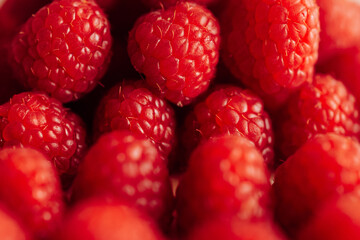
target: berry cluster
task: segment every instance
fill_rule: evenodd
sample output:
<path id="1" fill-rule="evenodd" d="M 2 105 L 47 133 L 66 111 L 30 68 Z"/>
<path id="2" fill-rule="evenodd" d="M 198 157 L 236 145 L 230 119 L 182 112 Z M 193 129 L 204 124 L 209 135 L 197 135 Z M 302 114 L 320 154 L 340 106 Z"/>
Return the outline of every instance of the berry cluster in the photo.
<path id="1" fill-rule="evenodd" d="M 360 86 L 360 3 L 353 0 L 136 0 L 128 1 L 106 0 L 0 0 L 0 73 L 2 85 L 0 93 L 0 239 L 45 240 L 119 240 L 209 239 L 214 240 L 279 240 L 292 239 L 307 240 L 360 239 L 360 118 L 359 114 Z"/>

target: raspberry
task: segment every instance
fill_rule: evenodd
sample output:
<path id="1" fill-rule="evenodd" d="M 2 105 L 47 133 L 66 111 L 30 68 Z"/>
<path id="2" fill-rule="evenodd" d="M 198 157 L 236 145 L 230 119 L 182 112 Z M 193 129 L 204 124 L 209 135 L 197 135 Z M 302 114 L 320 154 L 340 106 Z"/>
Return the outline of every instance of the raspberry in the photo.
<path id="1" fill-rule="evenodd" d="M 108 202 L 102 199 L 92 199 L 77 206 L 73 209 L 65 220 L 63 224 L 55 238 L 57 240 L 77 240 L 81 239 L 104 240 L 117 240 L 121 239 L 132 240 L 160 240 L 164 239 L 162 235 L 153 222 L 148 217 L 143 215 L 134 209 L 123 203 L 112 202 Z"/>
<path id="2" fill-rule="evenodd" d="M 109 24 L 103 12 L 93 1 L 75 0 L 57 0 L 41 9 L 27 21 L 18 35 L 13 39 L 12 50 L 17 69 L 20 73 L 20 77 L 25 86 L 34 89 L 45 91 L 53 97 L 63 102 L 69 102 L 77 99 L 94 88 L 99 80 L 105 72 L 110 58 L 111 38 Z"/>
<path id="3" fill-rule="evenodd" d="M 7 213 L 9 212 L 4 208 L 0 208 L 0 237 L 1 239 L 10 240 L 28 240 L 32 239 L 29 234 L 19 223 L 17 219 L 13 217 L 11 213 Z"/>
<path id="4" fill-rule="evenodd" d="M 271 108 L 277 108 L 285 102 L 289 94 L 306 81 L 311 81 L 318 54 L 319 32 L 319 10 L 315 0 L 281 0 L 277 1 L 257 0 L 230 0 L 224 11 L 222 24 L 224 61 L 234 75 L 258 94 L 265 98 L 264 102 Z"/>
<path id="5" fill-rule="evenodd" d="M 129 35 L 128 46 L 128 52 L 132 63 L 136 70 L 144 74 L 149 85 L 168 100 L 180 106 L 188 104 L 196 97 L 207 89 L 211 80 L 214 76 L 219 56 L 219 47 L 220 39 L 218 22 L 208 10 L 201 6 L 194 3 L 186 2 L 181 2 L 165 10 L 160 10 L 152 12 L 139 18 L 135 24 Z"/>
<path id="6" fill-rule="evenodd" d="M 72 200 L 75 201 L 93 196 L 108 195 L 121 199 L 130 203 L 147 213 L 156 220 L 165 228 L 169 224 L 172 208 L 172 192 L 167 169 L 165 163 L 161 158 L 157 150 L 153 144 L 145 138 L 137 136 L 127 131 L 114 131 L 101 137 L 98 141 L 89 151 L 80 167 L 78 175 L 74 182 L 72 190 Z"/>
<path id="7" fill-rule="evenodd" d="M 212 92 L 205 100 L 197 104 L 186 120 L 185 131 L 183 138 L 183 143 L 187 148 L 192 150 L 200 141 L 206 139 L 223 134 L 233 135 L 232 134 L 244 136 L 254 143 L 263 156 L 266 163 L 271 167 L 273 158 L 273 135 L 270 118 L 264 110 L 262 100 L 249 91 L 232 86 L 226 86 Z"/>
<path id="8" fill-rule="evenodd" d="M 214 218 L 224 215 L 236 215 L 240 218 L 245 220 L 260 219 L 268 217 L 269 192 L 270 188 L 269 177 L 263 158 L 252 142 L 245 138 L 240 136 L 224 136 L 217 138 L 213 138 L 198 147 L 192 154 L 187 171 L 180 182 L 177 192 L 177 201 L 178 227 L 183 232 L 187 232 L 197 225 Z"/>
<path id="9" fill-rule="evenodd" d="M 147 137 L 156 147 L 166 160 L 175 143 L 175 118 L 173 109 L 163 100 L 155 95 L 146 88 L 142 81 L 130 82 L 132 81 L 125 81 L 114 86 L 102 100 L 97 111 L 94 126 L 94 131 L 97 137 L 106 132 L 114 130 L 128 129 L 135 133 Z"/>
<path id="10" fill-rule="evenodd" d="M 360 124 L 359 113 L 355 104 L 355 100 L 354 96 L 350 94 L 342 83 L 329 76 L 323 76 L 319 75 L 314 78 L 314 83 L 304 85 L 288 104 L 282 117 L 278 122 L 278 135 L 277 142 L 283 156 L 287 157 L 294 153 L 302 144 L 315 135 L 319 133 L 326 133 L 331 132 L 347 136 L 357 137 L 360 132 Z"/>
<path id="11" fill-rule="evenodd" d="M 7 208 L 18 215 L 24 225 L 39 238 L 47 236 L 54 230 L 61 218 L 63 210 L 62 194 L 58 177 L 55 170 L 49 161 L 39 152 L 33 149 L 27 148 L 22 149 L 20 148 L 5 148 L 0 151 L 0 200 Z"/>
<path id="12" fill-rule="evenodd" d="M 54 165 L 63 181 L 64 186 L 69 184 L 65 181 L 76 174 L 77 168 L 86 148 L 86 131 L 80 118 L 73 113 L 64 108 L 58 100 L 49 97 L 43 93 L 27 92 L 12 96 L 9 102 L 0 106 L 0 147 L 15 146 L 33 147 L 44 153 Z"/>
<path id="13" fill-rule="evenodd" d="M 143 3 L 148 6 L 152 8 L 156 8 L 165 7 L 167 8 L 176 5 L 179 0 L 142 0 Z M 199 4 L 207 5 L 219 1 L 217 0 L 193 0 L 192 2 Z"/>
<path id="14" fill-rule="evenodd" d="M 275 215 L 279 222 L 292 236 L 303 226 L 307 223 L 317 209 L 323 205 L 326 201 L 334 197 L 353 191 L 360 184 L 360 143 L 349 138 L 331 133 L 325 135 L 320 134 L 309 140 L 300 148 L 283 164 L 278 168 L 275 174 L 275 181 L 273 187 L 275 199 Z"/>
<path id="15" fill-rule="evenodd" d="M 193 231 L 188 240 L 197 240 L 201 239 L 212 240 L 224 239 L 229 240 L 265 240 L 263 239 L 272 240 L 284 240 L 286 239 L 276 226 L 274 224 L 268 221 L 243 221 L 235 219 L 229 220 L 228 219 L 224 220 L 215 219 L 204 224 Z"/>
<path id="16" fill-rule="evenodd" d="M 360 47 L 360 33 L 358 30 L 360 27 L 360 3 L 353 0 L 316 0 L 320 8 L 320 17 L 321 29 L 319 51 L 319 59 L 321 62 L 332 56 L 338 52 L 356 46 Z"/>
<path id="17" fill-rule="evenodd" d="M 345 240 L 360 239 L 360 199 L 358 193 L 351 193 L 343 196 L 335 200 L 329 201 L 316 212 L 314 217 L 310 220 L 306 227 L 300 232 L 298 239 L 303 240 L 320 239 L 335 240 L 340 239 Z"/>

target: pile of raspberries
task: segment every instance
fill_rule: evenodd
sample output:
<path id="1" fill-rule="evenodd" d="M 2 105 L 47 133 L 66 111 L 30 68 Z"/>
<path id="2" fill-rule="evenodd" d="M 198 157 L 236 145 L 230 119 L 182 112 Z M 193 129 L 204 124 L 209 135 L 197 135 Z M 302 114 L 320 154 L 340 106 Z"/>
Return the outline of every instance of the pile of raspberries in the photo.
<path id="1" fill-rule="evenodd" d="M 360 1 L 353 0 L 54 0 L 0 0 L 0 239 L 13 240 L 238 240 L 360 240 Z"/>

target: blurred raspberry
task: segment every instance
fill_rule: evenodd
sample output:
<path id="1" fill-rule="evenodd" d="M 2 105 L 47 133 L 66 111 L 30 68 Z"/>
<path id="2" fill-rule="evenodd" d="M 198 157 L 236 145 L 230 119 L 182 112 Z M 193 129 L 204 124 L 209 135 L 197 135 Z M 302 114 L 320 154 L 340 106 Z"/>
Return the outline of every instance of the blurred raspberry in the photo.
<path id="1" fill-rule="evenodd" d="M 292 154 L 309 139 L 319 133 L 326 133 L 331 132 L 347 136 L 358 137 L 360 132 L 360 124 L 359 113 L 356 106 L 354 96 L 350 94 L 342 83 L 329 76 L 321 75 L 317 75 L 314 79 L 313 83 L 304 85 L 296 95 L 288 103 L 281 118 L 277 121 L 277 144 L 282 156 L 286 158 Z"/>
<path id="2" fill-rule="evenodd" d="M 351 192 L 359 186 L 360 182 L 360 143 L 349 138 L 331 133 L 325 135 L 320 134 L 309 140 L 279 167 L 276 172 L 273 188 L 275 199 L 275 215 L 278 221 L 291 236 L 294 236 L 311 218 L 318 209 L 324 205 L 324 203 L 332 198 Z"/>
<path id="3" fill-rule="evenodd" d="M 250 91 L 232 86 L 225 86 L 216 90 L 209 94 L 204 101 L 200 102 L 195 105 L 194 109 L 187 117 L 185 125 L 185 129 L 182 140 L 185 147 L 190 152 L 198 145 L 200 141 L 224 134 L 231 135 L 239 135 L 247 138 L 254 143 L 263 156 L 265 161 L 269 167 L 273 165 L 273 135 L 271 121 L 268 115 L 264 110 L 262 100 Z"/>
<path id="4" fill-rule="evenodd" d="M 269 217 L 268 209 L 270 201 L 270 185 L 268 172 L 263 158 L 252 142 L 245 138 L 240 136 L 224 136 L 217 138 L 212 138 L 196 148 L 191 157 L 188 168 L 180 182 L 177 192 L 177 224 L 181 233 L 187 233 L 198 225 L 215 218 L 223 216 L 234 215 L 244 220 L 252 220 L 263 219 Z"/>
<path id="5" fill-rule="evenodd" d="M 109 23 L 101 9 L 92 1 L 68 0 L 57 0 L 42 8 L 28 20 L 14 39 L 12 45 L 12 50 L 14 57 L 15 65 L 15 71 L 19 71 L 19 76 L 24 85 L 30 88 L 44 91 L 63 102 L 69 102 L 77 99 L 94 88 L 107 69 L 110 58 L 110 51 L 112 39 L 110 34 Z"/>
<path id="6" fill-rule="evenodd" d="M 2 207 L 0 207 L 0 238 L 4 240 L 31 240 L 32 238 L 30 234 L 21 226 L 17 218 L 13 216 L 13 214 L 9 212 L 6 208 Z"/>
<path id="7" fill-rule="evenodd" d="M 95 116 L 94 131 L 96 140 L 103 133 L 115 130 L 127 129 L 133 132 L 149 139 L 158 149 L 165 160 L 174 147 L 176 138 L 175 133 L 175 118 L 173 109 L 162 99 L 158 97 L 148 90 L 143 81 L 123 81 L 112 88 L 106 96 L 101 101 Z"/>
<path id="8" fill-rule="evenodd" d="M 132 63 L 135 68 L 146 76 L 146 80 L 153 89 L 170 101 L 180 106 L 188 104 L 196 97 L 207 89 L 212 78 L 214 77 L 219 55 L 219 47 L 220 39 L 218 23 L 209 10 L 197 4 L 188 2 L 182 2 L 165 10 L 160 10 L 149 13 L 139 18 L 130 33 L 128 44 L 128 52 Z"/>
<path id="9" fill-rule="evenodd" d="M 143 137 L 139 137 L 127 131 L 114 131 L 101 137 L 98 141 L 89 151 L 80 167 L 78 175 L 74 182 L 72 189 L 72 200 L 75 201 L 95 196 L 112 196 L 118 199 L 121 199 L 137 207 L 159 222 L 164 229 L 169 225 L 172 211 L 172 192 L 168 173 L 165 162 L 161 159 L 160 155 L 154 145 L 149 141 Z"/>
<path id="10" fill-rule="evenodd" d="M 320 24 L 319 19 L 319 10 L 315 0 L 283 0 L 277 1 L 255 0 L 230 0 L 223 13 L 222 30 L 223 42 L 223 59 L 234 75 L 263 98 L 265 103 L 268 107 L 275 108 L 284 103 L 291 92 L 305 82 L 311 82 L 315 64 L 318 54 Z"/>

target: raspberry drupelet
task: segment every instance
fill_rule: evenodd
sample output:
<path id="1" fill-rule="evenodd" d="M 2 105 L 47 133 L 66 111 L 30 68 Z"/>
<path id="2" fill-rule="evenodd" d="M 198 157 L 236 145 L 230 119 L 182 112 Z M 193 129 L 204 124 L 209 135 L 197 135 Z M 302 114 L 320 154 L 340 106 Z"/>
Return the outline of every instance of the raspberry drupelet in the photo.
<path id="1" fill-rule="evenodd" d="M 276 121 L 277 125 L 277 144 L 282 157 L 286 158 L 292 154 L 303 144 L 309 139 L 319 133 L 326 133 L 331 132 L 352 137 L 357 138 L 360 132 L 360 123 L 359 114 L 354 96 L 348 92 L 343 84 L 330 76 L 322 75 L 316 75 L 312 84 L 306 84 L 300 88 L 299 92 L 295 94 L 284 109 L 281 117 Z"/>
<path id="2" fill-rule="evenodd" d="M 102 136 L 90 149 L 79 168 L 79 172 L 72 187 L 72 202 L 91 197 L 98 196 L 110 196 L 127 202 L 143 211 L 149 215 L 165 229 L 169 226 L 173 205 L 173 198 L 170 181 L 166 165 L 154 145 L 144 137 L 136 135 L 126 130 L 120 131 L 113 131 Z"/>
<path id="3" fill-rule="evenodd" d="M 263 158 L 252 142 L 245 138 L 240 136 L 223 136 L 216 138 L 212 138 L 196 148 L 191 156 L 188 168 L 181 180 L 177 190 L 177 224 L 178 228 L 181 233 L 187 233 L 198 225 L 203 223 L 208 220 L 224 216 L 235 215 L 243 220 L 257 220 L 269 218 L 270 196 L 270 186 L 269 175 Z"/>
<path id="4" fill-rule="evenodd" d="M 86 132 L 83 121 L 76 115 L 63 107 L 59 101 L 53 98 L 48 97 L 46 94 L 33 92 L 26 92 L 12 96 L 9 102 L 0 106 L 0 147 L 13 146 L 33 147 L 46 155 L 56 168 L 63 182 L 64 186 L 68 185 L 72 177 L 77 173 L 77 168 L 85 153 L 86 149 Z"/>
<path id="5" fill-rule="evenodd" d="M 168 100 L 180 106 L 188 104 L 196 97 L 206 90 L 215 74 L 216 66 L 218 62 L 219 54 L 220 35 L 218 22 L 214 17 L 209 10 L 198 4 L 189 2 L 179 2 L 174 6 L 164 10 L 153 11 L 139 18 L 130 32 L 128 43 L 128 52 L 132 63 L 136 70 L 144 74 L 147 82 L 154 90 L 163 96 Z"/>
<path id="6" fill-rule="evenodd" d="M 148 6 L 152 8 L 159 8 L 163 7 L 167 8 L 176 5 L 179 1 L 180 0 L 142 0 L 143 3 Z M 218 0 L 192 0 L 192 2 L 194 2 L 198 4 L 206 5 L 214 3 L 220 1 Z M 186 0 L 182 0 L 180 1 L 185 1 Z"/>
<path id="7" fill-rule="evenodd" d="M 273 158 L 274 154 L 273 147 L 273 133 L 270 119 L 264 108 L 262 100 L 250 91 L 233 86 L 222 86 L 209 94 L 204 101 L 200 102 L 195 105 L 194 109 L 188 116 L 185 123 L 185 131 L 182 137 L 182 142 L 186 149 L 190 152 L 203 140 L 224 134 L 229 135 L 241 135 L 253 142 L 263 156 L 265 161 L 270 168 L 273 164 Z"/>
<path id="8" fill-rule="evenodd" d="M 319 10 L 315 0 L 281 0 L 277 1 L 257 0 L 230 0 L 225 9 L 222 18 L 223 56 L 224 61 L 234 75 L 263 98 L 267 107 L 277 108 L 285 102 L 291 92 L 305 82 L 311 81 L 318 55 L 320 25 L 319 18 Z"/>
<path id="9" fill-rule="evenodd" d="M 101 134 L 115 130 L 127 129 L 135 133 L 147 137 L 158 149 L 160 153 L 165 160 L 174 147 L 176 141 L 175 134 L 175 118 L 173 109 L 166 101 L 160 98 L 147 89 L 143 81 L 131 81 L 127 80 L 114 86 L 101 101 L 97 110 L 94 122 L 94 131 L 96 140 Z"/>
<path id="10" fill-rule="evenodd" d="M 107 69 L 110 58 L 110 52 L 112 41 L 109 23 L 105 15 L 95 2 L 90 0 L 56 0 L 41 9 L 28 20 L 14 39 L 12 45 L 12 51 L 14 58 L 14 67 L 24 85 L 29 88 L 44 91 L 62 102 L 69 102 L 77 99 L 94 88 Z"/>
<path id="11" fill-rule="evenodd" d="M 319 134 L 309 140 L 301 147 L 281 165 L 280 165 L 275 173 L 275 180 L 273 186 L 273 190 L 275 201 L 275 216 L 278 221 L 292 237 L 296 235 L 301 228 L 307 224 L 316 211 L 330 199 L 349 193 L 358 188 L 360 181 L 360 144 L 352 139 L 332 133 L 326 134 Z"/>

